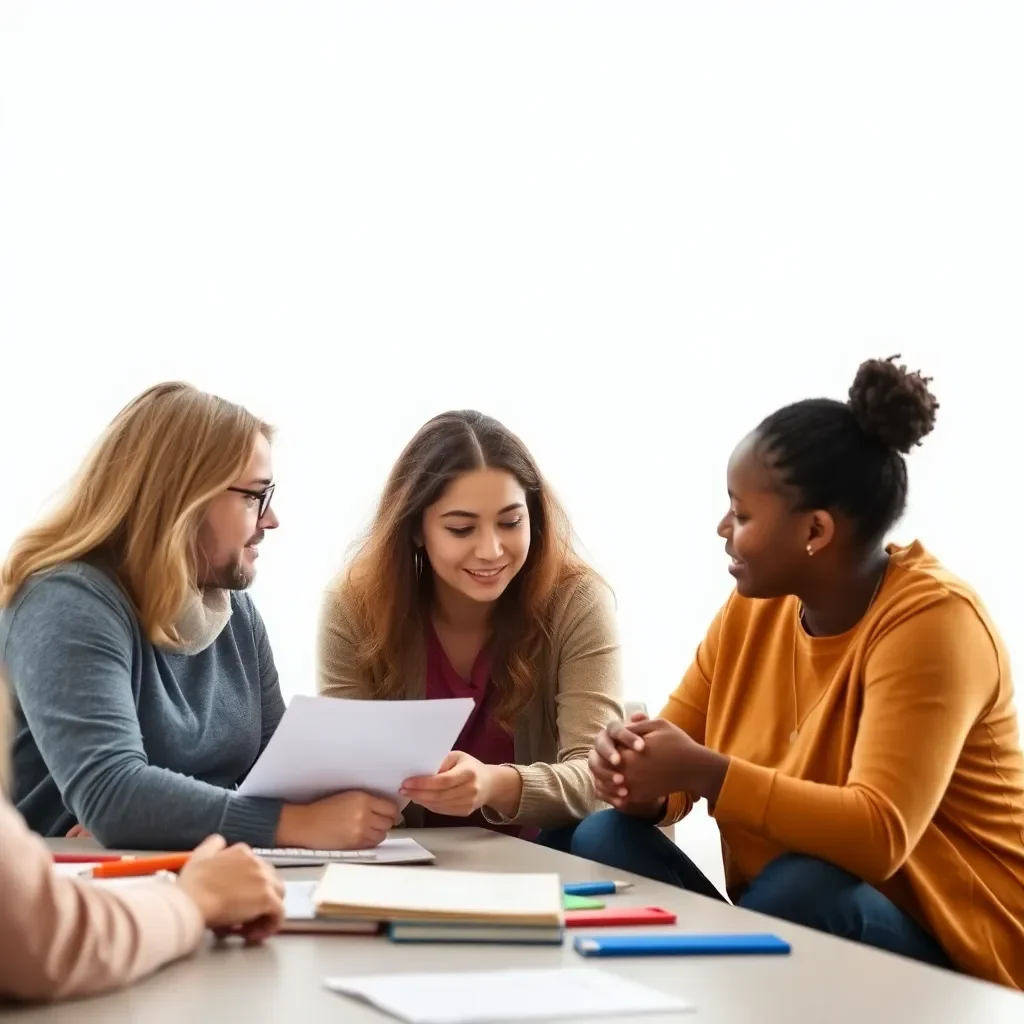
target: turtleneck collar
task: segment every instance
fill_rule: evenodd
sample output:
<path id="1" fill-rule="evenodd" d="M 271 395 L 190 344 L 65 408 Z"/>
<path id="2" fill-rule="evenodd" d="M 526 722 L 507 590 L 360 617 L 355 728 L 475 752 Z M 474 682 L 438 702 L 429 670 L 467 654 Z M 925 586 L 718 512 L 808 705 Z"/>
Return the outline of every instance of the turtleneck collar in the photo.
<path id="1" fill-rule="evenodd" d="M 231 618 L 232 610 L 229 591 L 220 589 L 206 589 L 192 592 L 175 625 L 182 642 L 174 647 L 176 652 L 191 655 L 200 653 L 212 644 L 221 633 Z"/>

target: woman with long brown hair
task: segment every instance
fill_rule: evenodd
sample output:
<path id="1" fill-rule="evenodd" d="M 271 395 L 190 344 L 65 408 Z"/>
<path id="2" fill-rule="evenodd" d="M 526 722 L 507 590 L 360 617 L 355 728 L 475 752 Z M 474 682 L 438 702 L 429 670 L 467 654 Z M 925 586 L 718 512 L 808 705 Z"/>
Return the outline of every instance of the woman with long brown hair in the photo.
<path id="1" fill-rule="evenodd" d="M 369 533 L 351 563 L 328 589 L 320 628 L 320 693 L 341 698 L 414 699 L 470 696 L 476 705 L 454 749 L 435 776 L 406 780 L 404 824 L 424 826 L 482 824 L 520 834 L 575 824 L 599 805 L 585 758 L 600 729 L 622 715 L 619 649 L 610 592 L 597 575 L 574 551 L 569 521 L 523 442 L 499 422 L 479 412 L 445 412 L 426 423 L 405 448 L 391 472 Z"/>

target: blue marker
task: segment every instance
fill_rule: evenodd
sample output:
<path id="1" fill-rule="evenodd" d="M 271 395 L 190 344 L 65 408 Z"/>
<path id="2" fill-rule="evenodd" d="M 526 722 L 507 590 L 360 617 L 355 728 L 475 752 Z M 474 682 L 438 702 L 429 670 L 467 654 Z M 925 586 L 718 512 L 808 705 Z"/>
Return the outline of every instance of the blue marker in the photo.
<path id="1" fill-rule="evenodd" d="M 597 881 L 591 882 L 568 883 L 562 887 L 565 895 L 590 896 L 612 895 L 632 887 L 633 883 L 621 881 Z"/>

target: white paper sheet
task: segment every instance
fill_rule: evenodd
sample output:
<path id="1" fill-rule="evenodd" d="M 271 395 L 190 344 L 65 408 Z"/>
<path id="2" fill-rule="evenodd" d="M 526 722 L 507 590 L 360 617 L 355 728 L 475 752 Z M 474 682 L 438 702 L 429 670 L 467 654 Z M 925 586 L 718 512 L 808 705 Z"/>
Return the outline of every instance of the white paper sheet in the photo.
<path id="1" fill-rule="evenodd" d="M 154 876 L 132 876 L 114 879 L 93 879 L 89 877 L 84 877 L 84 872 L 99 866 L 101 862 L 75 862 L 73 863 L 55 863 L 52 868 L 56 874 L 63 877 L 79 877 L 83 880 L 98 886 L 115 888 L 154 882 Z"/>
<path id="2" fill-rule="evenodd" d="M 285 883 L 285 892 L 284 901 L 286 919 L 293 921 L 310 921 L 315 920 L 317 915 L 314 897 L 317 881 L 294 881 Z"/>
<path id="3" fill-rule="evenodd" d="M 648 1013 L 673 1013 L 695 1009 L 693 1004 L 608 972 L 592 968 L 559 968 L 469 972 L 401 974 L 332 978 L 325 983 L 333 991 L 362 1000 L 410 1024 L 489 1024 L 493 1022 L 592 1017 Z"/>
<path id="4" fill-rule="evenodd" d="M 275 798 L 303 804 L 345 790 L 363 790 L 399 801 L 398 791 L 405 778 L 434 774 L 456 741 L 474 705 L 472 698 L 461 698 L 413 701 L 395 700 L 348 700 L 300 695 L 292 699 L 272 739 L 238 790 L 239 795 Z"/>

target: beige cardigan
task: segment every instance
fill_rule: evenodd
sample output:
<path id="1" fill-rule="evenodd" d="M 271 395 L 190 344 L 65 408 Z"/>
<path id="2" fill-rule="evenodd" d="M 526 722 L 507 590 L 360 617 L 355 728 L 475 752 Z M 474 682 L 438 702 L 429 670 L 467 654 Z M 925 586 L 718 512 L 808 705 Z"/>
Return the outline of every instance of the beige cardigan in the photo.
<path id="1" fill-rule="evenodd" d="M 513 817 L 505 817 L 491 808 L 484 808 L 484 818 L 493 823 L 553 828 L 574 823 L 605 805 L 597 799 L 587 757 L 595 736 L 609 722 L 623 717 L 620 650 L 611 592 L 601 581 L 588 579 L 570 584 L 556 600 L 551 622 L 551 640 L 544 651 L 535 697 L 522 714 L 515 736 L 515 767 L 523 781 L 521 804 Z M 318 693 L 332 697 L 364 699 L 372 695 L 371 680 L 362 674 L 354 655 L 361 638 L 344 605 L 343 594 L 333 586 L 327 593 L 320 621 L 318 679 Z M 410 637 L 410 663 L 420 667 L 411 673 L 405 699 L 421 699 L 425 692 L 425 650 L 423 637 Z M 404 810 L 405 825 L 416 826 L 423 822 L 422 808 L 410 804 Z"/>
<path id="2" fill-rule="evenodd" d="M 200 944 L 205 928 L 199 910 L 189 896 L 171 883 L 155 881 L 112 891 L 91 883 L 57 875 L 45 844 L 26 827 L 25 822 L 7 800 L 0 796 L 0 1001 L 7 999 L 38 1001 L 93 994 L 127 984 L 192 951 Z"/>

